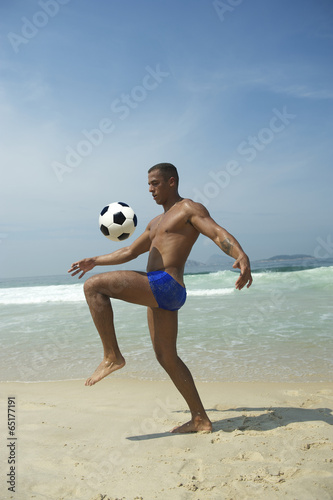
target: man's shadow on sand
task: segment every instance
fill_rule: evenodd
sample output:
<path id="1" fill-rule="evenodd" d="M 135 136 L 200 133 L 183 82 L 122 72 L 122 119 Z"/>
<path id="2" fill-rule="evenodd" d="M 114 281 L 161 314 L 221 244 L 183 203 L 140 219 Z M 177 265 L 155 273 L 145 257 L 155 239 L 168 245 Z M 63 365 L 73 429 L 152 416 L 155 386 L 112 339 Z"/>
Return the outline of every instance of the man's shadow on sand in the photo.
<path id="1" fill-rule="evenodd" d="M 264 432 L 288 425 L 292 423 L 312 422 L 321 421 L 333 426 L 333 417 L 332 410 L 328 408 L 317 408 L 313 409 L 286 407 L 241 407 L 222 410 L 208 409 L 207 412 L 213 423 L 213 428 L 212 433 L 220 431 L 226 432 L 243 431 L 259 431 Z M 183 434 L 174 434 L 169 432 L 146 434 L 126 437 L 128 440 L 137 441 L 155 439 L 165 437 L 178 436 Z M 230 418 L 230 416 L 224 419 L 214 421 L 214 412 L 220 414 L 234 412 L 240 413 L 237 416 Z M 247 416 L 246 413 L 257 413 L 261 411 L 261 414 L 253 416 Z M 189 413 L 188 409 L 187 411 L 179 411 L 179 413 Z"/>

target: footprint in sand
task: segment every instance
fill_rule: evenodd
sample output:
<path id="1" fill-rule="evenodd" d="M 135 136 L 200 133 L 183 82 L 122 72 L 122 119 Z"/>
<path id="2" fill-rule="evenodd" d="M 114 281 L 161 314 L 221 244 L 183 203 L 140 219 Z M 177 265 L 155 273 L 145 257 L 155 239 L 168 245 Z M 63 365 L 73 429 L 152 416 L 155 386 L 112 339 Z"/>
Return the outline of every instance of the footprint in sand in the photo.
<path id="1" fill-rule="evenodd" d="M 302 450 L 306 451 L 311 449 L 314 448 L 322 448 L 327 447 L 333 450 L 333 447 L 330 442 L 323 441 L 319 441 L 319 442 L 310 443 L 306 443 L 302 448 Z"/>

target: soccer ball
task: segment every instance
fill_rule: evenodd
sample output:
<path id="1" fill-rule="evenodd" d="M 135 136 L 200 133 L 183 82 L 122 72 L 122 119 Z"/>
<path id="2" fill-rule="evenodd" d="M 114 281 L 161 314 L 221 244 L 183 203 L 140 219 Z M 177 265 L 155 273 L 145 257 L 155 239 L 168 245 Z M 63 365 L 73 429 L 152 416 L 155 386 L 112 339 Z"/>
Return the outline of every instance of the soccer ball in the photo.
<path id="1" fill-rule="evenodd" d="M 114 202 L 104 207 L 99 216 L 99 226 L 102 233 L 109 239 L 113 241 L 122 241 L 126 239 L 131 235 L 132 235 L 137 225 L 137 218 L 132 208 L 124 202 Z"/>

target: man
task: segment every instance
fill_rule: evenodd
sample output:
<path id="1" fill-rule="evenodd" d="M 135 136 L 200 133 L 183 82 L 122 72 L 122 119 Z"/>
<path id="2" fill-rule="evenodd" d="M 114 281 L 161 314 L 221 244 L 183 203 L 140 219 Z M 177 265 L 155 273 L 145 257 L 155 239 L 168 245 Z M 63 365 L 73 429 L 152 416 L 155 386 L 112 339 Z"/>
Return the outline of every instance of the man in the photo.
<path id="1" fill-rule="evenodd" d="M 182 198 L 178 192 L 178 173 L 173 165 L 166 163 L 154 165 L 148 172 L 149 191 L 157 204 L 163 206 L 164 213 L 154 218 L 148 225 L 144 233 L 129 246 L 99 257 L 87 258 L 74 263 L 69 271 L 74 276 L 81 272 L 79 279 L 96 266 L 123 264 L 136 258 L 145 252 L 149 252 L 147 268 L 147 273 L 131 271 L 114 271 L 90 277 L 84 284 L 85 295 L 93 320 L 101 338 L 104 350 L 104 358 L 91 377 L 87 379 L 86 385 L 91 386 L 113 372 L 125 366 L 125 361 L 119 349 L 114 327 L 110 297 L 146 306 L 148 313 L 148 324 L 156 357 L 188 404 L 192 417 L 190 421 L 172 430 L 180 433 L 212 430 L 212 425 L 204 409 L 190 372 L 177 354 L 176 344 L 178 325 L 178 309 L 185 303 L 186 293 L 183 281 L 185 263 L 194 244 L 200 233 L 210 238 L 227 254 L 236 259 L 233 267 L 241 270 L 235 286 L 240 290 L 245 286 L 250 287 L 252 280 L 249 259 L 235 238 L 213 220 L 204 206 L 189 199 Z"/>

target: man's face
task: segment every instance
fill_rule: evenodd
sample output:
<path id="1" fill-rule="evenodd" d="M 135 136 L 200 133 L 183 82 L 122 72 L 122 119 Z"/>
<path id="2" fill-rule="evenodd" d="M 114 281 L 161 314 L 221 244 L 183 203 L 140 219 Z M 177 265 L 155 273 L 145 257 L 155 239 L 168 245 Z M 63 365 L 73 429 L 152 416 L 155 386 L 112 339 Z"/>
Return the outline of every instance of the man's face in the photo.
<path id="1" fill-rule="evenodd" d="M 170 191 L 170 187 L 169 182 L 166 181 L 158 169 L 152 171 L 152 172 L 148 174 L 148 179 L 149 191 L 152 195 L 157 204 L 163 204 L 167 200 L 169 191 Z"/>

